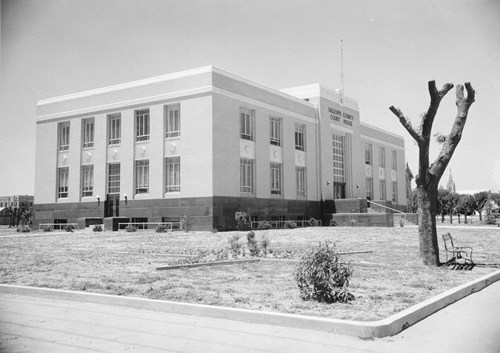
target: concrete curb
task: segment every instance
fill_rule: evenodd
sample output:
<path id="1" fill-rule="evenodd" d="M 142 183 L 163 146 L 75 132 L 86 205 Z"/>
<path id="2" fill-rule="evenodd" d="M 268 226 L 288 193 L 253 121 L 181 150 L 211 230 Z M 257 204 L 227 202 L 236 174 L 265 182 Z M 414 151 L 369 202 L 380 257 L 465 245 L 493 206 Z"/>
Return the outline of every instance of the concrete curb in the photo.
<path id="1" fill-rule="evenodd" d="M 321 318 L 308 316 L 223 307 L 138 298 L 92 293 L 87 293 L 63 290 L 0 284 L 0 293 L 40 297 L 54 299 L 80 301 L 108 305 L 129 307 L 139 309 L 187 315 L 194 315 L 245 322 L 324 331 L 333 333 L 367 338 L 392 336 L 445 307 L 500 280 L 500 270 L 455 288 L 454 288 L 394 315 L 382 320 L 367 322 Z"/>

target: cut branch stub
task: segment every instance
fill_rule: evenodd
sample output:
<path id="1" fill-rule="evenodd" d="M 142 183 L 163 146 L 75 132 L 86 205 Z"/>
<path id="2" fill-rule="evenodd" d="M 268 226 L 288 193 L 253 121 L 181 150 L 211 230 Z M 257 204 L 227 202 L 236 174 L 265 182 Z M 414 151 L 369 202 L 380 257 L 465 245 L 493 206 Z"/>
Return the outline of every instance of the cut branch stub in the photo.
<path id="1" fill-rule="evenodd" d="M 421 137 L 414 129 L 409 118 L 408 118 L 402 113 L 400 109 L 396 108 L 392 106 L 389 108 L 392 113 L 397 116 L 400 122 L 403 126 L 415 140 L 416 142 L 420 144 L 422 142 L 422 138 Z"/>

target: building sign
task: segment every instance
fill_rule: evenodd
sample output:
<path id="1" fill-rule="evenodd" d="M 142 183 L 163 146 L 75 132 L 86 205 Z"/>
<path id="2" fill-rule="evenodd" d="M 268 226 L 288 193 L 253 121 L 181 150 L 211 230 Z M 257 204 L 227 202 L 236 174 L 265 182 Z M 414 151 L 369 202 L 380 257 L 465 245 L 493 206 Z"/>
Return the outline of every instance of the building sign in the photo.
<path id="1" fill-rule="evenodd" d="M 353 126 L 353 122 L 354 118 L 355 117 L 350 114 L 346 113 L 331 107 L 330 108 L 329 106 L 328 111 L 330 114 L 330 119 L 339 123 L 342 123 L 351 127 Z"/>

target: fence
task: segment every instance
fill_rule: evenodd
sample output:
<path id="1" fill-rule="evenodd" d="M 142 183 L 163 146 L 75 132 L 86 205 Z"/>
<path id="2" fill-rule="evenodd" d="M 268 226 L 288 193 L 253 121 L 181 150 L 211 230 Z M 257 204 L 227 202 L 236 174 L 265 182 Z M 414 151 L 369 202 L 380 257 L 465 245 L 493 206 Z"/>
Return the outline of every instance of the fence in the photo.
<path id="1" fill-rule="evenodd" d="M 259 227 L 259 223 L 264 222 L 269 225 L 272 226 L 270 227 L 275 229 L 286 228 L 286 224 L 291 222 L 295 223 L 297 227 L 303 227 L 314 226 L 310 224 L 308 220 L 279 220 L 277 221 L 251 221 L 250 224 L 251 229 L 258 229 Z M 320 220 L 315 220 L 318 224 L 318 226 L 322 226 L 322 221 Z"/>
<path id="2" fill-rule="evenodd" d="M 74 229 L 77 229 L 78 224 L 76 223 L 42 223 L 40 224 L 39 225 L 39 230 L 41 230 L 47 227 L 50 227 L 55 230 L 59 230 L 64 229 L 68 226 L 73 226 Z"/>
<path id="3" fill-rule="evenodd" d="M 128 225 L 133 226 L 138 230 L 148 230 L 155 229 L 160 226 L 164 226 L 168 231 L 178 231 L 182 230 L 182 222 L 128 222 L 126 223 L 119 223 L 118 225 L 118 229 L 120 230 L 124 230 Z"/>

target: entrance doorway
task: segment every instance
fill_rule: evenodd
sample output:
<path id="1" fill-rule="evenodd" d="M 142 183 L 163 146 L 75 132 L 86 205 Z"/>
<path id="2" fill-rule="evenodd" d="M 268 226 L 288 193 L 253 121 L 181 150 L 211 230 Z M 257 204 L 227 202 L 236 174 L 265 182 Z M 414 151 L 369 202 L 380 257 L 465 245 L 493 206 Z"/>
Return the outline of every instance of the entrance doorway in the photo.
<path id="1" fill-rule="evenodd" d="M 104 217 L 119 217 L 119 194 L 108 194 L 105 202 L 104 209 Z"/>
<path id="2" fill-rule="evenodd" d="M 334 182 L 333 189 L 334 195 L 334 199 L 345 199 L 345 183 Z"/>

